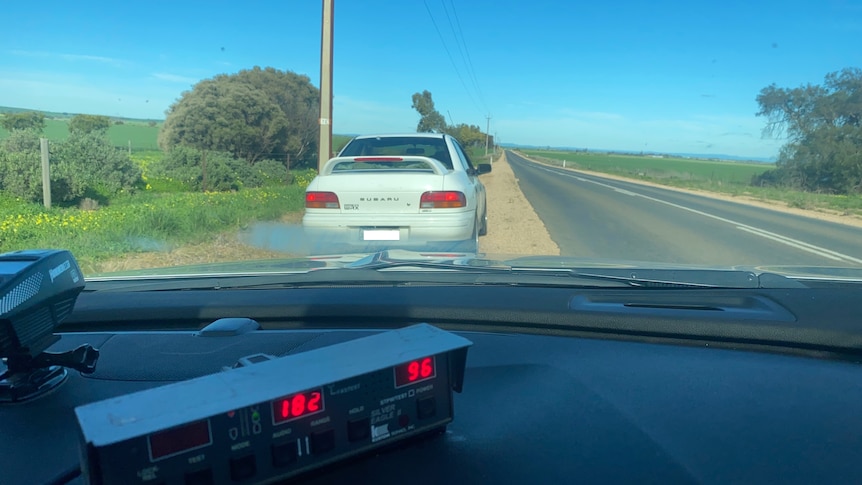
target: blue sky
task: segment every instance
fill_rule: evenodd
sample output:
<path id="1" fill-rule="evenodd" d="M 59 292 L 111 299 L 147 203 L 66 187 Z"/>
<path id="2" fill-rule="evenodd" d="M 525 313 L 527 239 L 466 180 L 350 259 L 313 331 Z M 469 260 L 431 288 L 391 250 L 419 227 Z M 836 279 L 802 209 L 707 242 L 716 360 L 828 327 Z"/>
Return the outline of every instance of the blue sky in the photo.
<path id="1" fill-rule="evenodd" d="M 652 1 L 566 2 L 547 0 L 336 0 L 333 128 L 335 133 L 413 132 L 419 117 L 410 106 L 413 92 L 431 90 L 438 110 L 451 120 L 485 126 L 487 113 L 499 141 L 523 144 L 669 152 L 709 153 L 756 157 L 774 157 L 783 141 L 762 138 L 755 97 L 770 82 L 786 87 L 822 82 L 825 73 L 862 64 L 862 2 L 854 0 L 743 2 Z M 4 4 L 4 26 L 0 34 L 0 105 L 64 112 L 82 112 L 131 117 L 162 118 L 169 105 L 199 80 L 260 65 L 304 73 L 319 86 L 320 0 L 249 1 L 157 2 L 40 2 L 38 10 L 25 1 Z"/>

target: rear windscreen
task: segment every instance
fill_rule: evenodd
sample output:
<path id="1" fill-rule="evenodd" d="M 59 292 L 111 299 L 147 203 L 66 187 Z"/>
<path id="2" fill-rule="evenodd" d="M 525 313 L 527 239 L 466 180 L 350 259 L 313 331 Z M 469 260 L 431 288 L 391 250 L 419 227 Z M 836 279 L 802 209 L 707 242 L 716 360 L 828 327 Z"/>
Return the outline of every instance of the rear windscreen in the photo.
<path id="1" fill-rule="evenodd" d="M 449 169 L 454 168 L 444 139 L 440 138 L 416 137 L 382 137 L 378 138 L 364 138 L 351 140 L 338 156 L 345 157 L 372 156 L 390 156 L 394 155 L 411 156 L 423 156 L 436 159 Z M 388 168 L 394 168 L 392 164 Z"/>

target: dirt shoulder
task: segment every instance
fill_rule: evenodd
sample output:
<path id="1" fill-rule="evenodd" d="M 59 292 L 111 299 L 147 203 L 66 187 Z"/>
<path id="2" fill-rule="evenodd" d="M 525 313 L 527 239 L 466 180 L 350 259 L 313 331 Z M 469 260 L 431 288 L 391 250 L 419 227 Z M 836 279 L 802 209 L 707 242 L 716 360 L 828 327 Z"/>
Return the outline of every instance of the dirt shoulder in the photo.
<path id="1" fill-rule="evenodd" d="M 806 209 L 791 207 L 785 202 L 779 201 L 771 201 L 749 196 L 734 196 L 703 190 L 682 188 L 645 181 L 637 179 L 599 172 L 579 169 L 564 168 L 564 170 L 642 185 L 707 197 L 719 200 L 729 201 L 774 211 L 843 224 L 856 227 L 862 227 L 862 217 L 854 214 L 845 214 L 836 210 L 824 209 Z M 518 151 L 518 155 L 538 163 L 544 163 Z M 555 164 L 554 168 L 562 168 Z"/>
<path id="2" fill-rule="evenodd" d="M 488 235 L 479 238 L 480 252 L 489 254 L 514 255 L 560 255 L 559 247 L 554 243 L 541 220 L 523 194 L 513 173 L 503 153 L 493 164 L 492 172 L 481 176 L 481 180 L 486 189 L 488 212 Z"/>

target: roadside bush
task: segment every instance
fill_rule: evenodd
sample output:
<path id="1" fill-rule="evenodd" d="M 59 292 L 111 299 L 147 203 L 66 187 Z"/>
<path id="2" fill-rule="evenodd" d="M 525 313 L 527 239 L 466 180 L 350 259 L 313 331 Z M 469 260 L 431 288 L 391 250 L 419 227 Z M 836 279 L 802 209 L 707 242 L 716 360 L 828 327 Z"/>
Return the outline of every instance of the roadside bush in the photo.
<path id="1" fill-rule="evenodd" d="M 13 130 L 7 138 L 0 145 L 0 187 L 8 194 L 28 200 L 37 201 L 41 200 L 42 189 L 41 174 L 40 133 L 36 129 Z M 57 174 L 52 174 L 52 181 L 59 182 Z"/>
<path id="2" fill-rule="evenodd" d="M 125 151 L 115 148 L 104 134 L 99 132 L 92 132 L 83 134 L 73 134 L 66 140 L 57 144 L 51 153 L 52 167 L 69 182 L 67 193 L 60 194 L 62 201 L 74 201 L 86 196 L 103 201 L 121 192 L 131 190 L 141 182 L 141 170 L 129 157 Z"/>
<path id="3" fill-rule="evenodd" d="M 16 152 L 1 151 L 0 156 L 0 188 L 11 195 L 31 201 L 40 201 L 42 190 L 40 164 L 40 156 L 38 151 Z M 57 179 L 56 175 L 52 174 L 53 182 Z"/>
<path id="4" fill-rule="evenodd" d="M 122 191 L 130 190 L 140 181 L 141 173 L 139 168 L 131 162 L 127 154 L 113 147 L 104 135 L 94 134 L 74 134 L 64 141 L 52 143 L 50 147 L 50 172 L 52 200 L 58 203 L 74 203 L 84 197 L 99 199 L 104 202 L 110 197 Z M 41 165 L 41 156 L 39 148 L 39 133 L 31 130 L 16 130 L 5 140 L 0 148 L 0 188 L 13 195 L 29 201 L 42 201 Z"/>
<path id="5" fill-rule="evenodd" d="M 283 185 L 287 183 L 288 179 L 288 173 L 285 165 L 281 162 L 274 160 L 267 159 L 255 163 L 251 168 L 249 177 L 245 182 L 246 185 L 252 187 L 267 187 L 277 185 Z"/>
<path id="6" fill-rule="evenodd" d="M 771 169 L 757 175 L 752 176 L 751 183 L 752 186 L 767 187 L 782 187 L 790 185 L 786 172 L 780 169 Z"/>
<path id="7" fill-rule="evenodd" d="M 216 191 L 237 190 L 245 186 L 244 181 L 250 178 L 250 168 L 246 162 L 234 159 L 230 154 L 223 152 L 209 151 L 206 155 L 206 188 L 204 184 L 203 155 L 201 151 L 193 148 L 182 146 L 176 146 L 168 152 L 159 160 L 153 162 L 150 166 L 150 172 L 153 177 L 177 181 L 195 191 Z"/>
<path id="8" fill-rule="evenodd" d="M 32 128 L 30 129 L 14 130 L 10 132 L 9 136 L 0 144 L 0 148 L 8 152 L 30 152 L 34 151 L 38 152 L 40 149 L 40 142 L 41 132 Z"/>
<path id="9" fill-rule="evenodd" d="M 234 158 L 227 152 L 208 151 L 206 155 L 206 188 L 203 179 L 203 154 L 200 150 L 184 146 L 175 146 L 159 160 L 152 161 L 148 166 L 148 181 L 159 180 L 177 183 L 196 191 L 218 191 L 237 190 L 244 188 L 266 187 L 287 184 L 288 174 L 283 163 L 273 160 L 261 160 L 251 166 L 244 160 Z"/>

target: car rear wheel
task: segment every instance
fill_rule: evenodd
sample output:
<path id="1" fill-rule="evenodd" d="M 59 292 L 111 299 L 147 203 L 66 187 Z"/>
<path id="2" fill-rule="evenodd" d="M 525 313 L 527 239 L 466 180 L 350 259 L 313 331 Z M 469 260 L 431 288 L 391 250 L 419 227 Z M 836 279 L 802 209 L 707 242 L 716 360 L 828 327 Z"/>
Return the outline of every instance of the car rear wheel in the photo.
<path id="1" fill-rule="evenodd" d="M 482 223 L 481 222 L 481 227 L 478 233 L 479 236 L 483 236 L 487 235 L 488 229 L 487 209 L 486 208 L 481 219 Z"/>
<path id="2" fill-rule="evenodd" d="M 474 223 L 471 237 L 460 244 L 458 250 L 464 252 L 478 253 L 479 243 L 479 231 L 480 223 L 477 219 Z"/>

